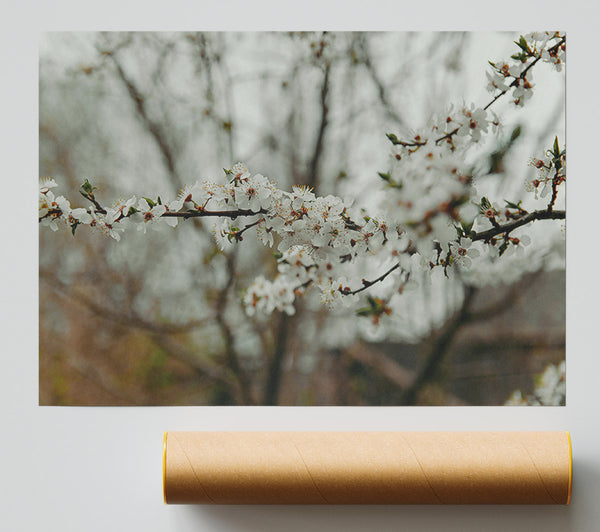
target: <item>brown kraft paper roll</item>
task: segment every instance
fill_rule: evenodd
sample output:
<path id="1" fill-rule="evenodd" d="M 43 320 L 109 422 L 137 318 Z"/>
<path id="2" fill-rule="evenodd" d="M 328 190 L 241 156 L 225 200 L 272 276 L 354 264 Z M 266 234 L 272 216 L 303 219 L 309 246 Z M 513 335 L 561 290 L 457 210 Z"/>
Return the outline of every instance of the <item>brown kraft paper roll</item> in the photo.
<path id="1" fill-rule="evenodd" d="M 572 469 L 570 436 L 568 432 L 167 432 L 164 437 L 163 478 L 165 503 L 218 504 L 568 504 L 570 500 Z"/>

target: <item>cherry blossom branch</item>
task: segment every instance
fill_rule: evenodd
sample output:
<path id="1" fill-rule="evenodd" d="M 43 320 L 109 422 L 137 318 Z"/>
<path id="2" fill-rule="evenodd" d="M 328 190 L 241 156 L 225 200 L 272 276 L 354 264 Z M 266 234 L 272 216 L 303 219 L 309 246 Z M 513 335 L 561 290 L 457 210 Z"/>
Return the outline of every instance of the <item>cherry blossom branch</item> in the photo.
<path id="1" fill-rule="evenodd" d="M 399 139 L 393 134 L 388 134 L 387 137 L 391 141 L 393 145 L 399 145 L 403 147 L 408 148 L 414 147 L 416 149 L 426 145 L 428 143 L 428 139 L 422 140 L 421 135 L 416 135 L 412 141 L 404 141 Z M 451 131 L 435 139 L 434 142 L 437 145 L 443 141 L 452 139 L 452 137 L 458 133 L 461 127 L 456 127 Z"/>
<path id="2" fill-rule="evenodd" d="M 446 134 L 436 139 L 435 142 L 436 145 L 443 141 L 444 140 L 448 140 L 452 138 L 455 134 L 457 134 L 460 129 L 459 127 L 458 127 Z"/>
<path id="3" fill-rule="evenodd" d="M 198 210 L 190 211 L 174 212 L 168 211 L 163 214 L 162 217 L 187 219 L 191 218 L 212 217 L 218 217 L 234 219 L 240 217 L 249 217 L 261 214 L 265 214 L 269 211 L 262 209 L 256 211 L 245 209 L 210 211 L 201 208 Z M 259 221 L 251 225 L 255 225 L 261 221 Z"/>
<path id="4" fill-rule="evenodd" d="M 555 174 L 551 182 L 552 194 L 547 209 L 548 212 L 552 212 L 557 198 L 558 192 L 558 187 L 565 179 L 564 175 L 560 173 L 562 166 L 560 159 L 557 163 L 555 160 Z"/>
<path id="5" fill-rule="evenodd" d="M 547 210 L 548 212 L 552 212 L 553 210 L 554 205 L 556 201 L 558 192 L 558 186 L 557 179 L 555 176 L 552 181 L 552 194 L 551 199 L 548 205 Z"/>
<path id="6" fill-rule="evenodd" d="M 343 288 L 341 287 L 337 290 L 344 295 L 355 295 L 367 289 L 377 283 L 382 281 L 393 272 L 399 268 L 401 264 L 397 263 L 394 265 L 379 277 L 371 281 L 364 279 L 361 281 L 363 285 L 361 288 L 354 290 L 350 290 L 347 288 Z"/>
<path id="7" fill-rule="evenodd" d="M 567 213 L 563 210 L 556 211 L 540 210 L 532 212 L 513 222 L 504 225 L 500 225 L 489 230 L 477 233 L 469 237 L 473 241 L 483 240 L 485 242 L 489 242 L 490 239 L 500 234 L 505 234 L 507 235 L 514 230 L 522 226 L 537 220 L 561 219 L 565 219 Z"/>
<path id="8" fill-rule="evenodd" d="M 244 232 L 252 228 L 265 221 L 265 217 L 261 217 L 263 218 L 260 218 L 254 222 L 247 225 L 243 228 L 238 231 L 232 232 L 232 237 L 237 241 L 241 241 L 243 240 L 243 236 L 242 236 Z"/>
<path id="9" fill-rule="evenodd" d="M 92 193 L 88 193 L 81 190 L 79 192 L 82 196 L 93 204 L 96 208 L 96 212 L 98 212 L 102 214 L 106 214 L 106 211 L 95 198 L 94 194 Z"/>
<path id="10" fill-rule="evenodd" d="M 217 217 L 234 219 L 240 217 L 251 217 L 269 212 L 263 209 L 256 211 L 245 209 L 210 211 L 201 208 L 200 210 L 175 212 L 167 211 L 160 217 L 167 218 L 179 218 L 183 219 L 209 217 Z M 97 201 L 82 193 L 84 197 L 93 203 L 96 208 L 95 212 L 103 214 L 107 212 Z M 51 216 L 59 214 L 63 211 L 59 209 L 49 209 L 45 215 L 39 218 L 39 221 Z M 264 218 L 261 219 L 247 227 L 248 228 L 257 225 L 260 221 L 264 221 Z M 118 221 L 127 218 L 128 214 L 124 214 L 116 220 Z"/>
<path id="11" fill-rule="evenodd" d="M 533 66 L 541 60 L 542 56 L 542 51 L 540 51 L 533 61 L 523 70 L 519 76 L 515 78 L 511 84 L 505 89 L 495 96 L 483 109 L 486 110 L 509 91 L 511 88 L 518 87 L 521 81 L 525 81 L 525 76 Z M 557 44 L 548 49 L 548 54 L 553 55 L 566 41 L 566 36 L 563 36 Z M 533 57 L 533 53 L 531 53 L 530 57 Z"/>

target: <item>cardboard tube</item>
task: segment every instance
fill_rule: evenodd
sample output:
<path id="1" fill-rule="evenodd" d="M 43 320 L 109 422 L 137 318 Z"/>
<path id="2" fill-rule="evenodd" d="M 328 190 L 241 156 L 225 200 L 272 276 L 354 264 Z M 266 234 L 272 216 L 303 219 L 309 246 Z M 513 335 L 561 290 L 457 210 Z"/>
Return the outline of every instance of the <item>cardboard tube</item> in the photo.
<path id="1" fill-rule="evenodd" d="M 164 435 L 163 478 L 165 503 L 220 504 L 568 504 L 570 500 L 572 468 L 570 437 L 568 432 L 169 432 Z"/>

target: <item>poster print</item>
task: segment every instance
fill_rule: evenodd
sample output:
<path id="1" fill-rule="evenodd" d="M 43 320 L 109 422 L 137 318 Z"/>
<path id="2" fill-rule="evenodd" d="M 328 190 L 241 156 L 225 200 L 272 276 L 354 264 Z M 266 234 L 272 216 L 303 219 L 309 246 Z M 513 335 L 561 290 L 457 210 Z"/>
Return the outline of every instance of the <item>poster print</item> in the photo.
<path id="1" fill-rule="evenodd" d="M 566 35 L 560 31 L 527 33 L 274 33 L 54 33 L 41 36 L 39 129 L 40 321 L 39 403 L 46 405 L 557 405 L 565 404 L 565 73 Z"/>

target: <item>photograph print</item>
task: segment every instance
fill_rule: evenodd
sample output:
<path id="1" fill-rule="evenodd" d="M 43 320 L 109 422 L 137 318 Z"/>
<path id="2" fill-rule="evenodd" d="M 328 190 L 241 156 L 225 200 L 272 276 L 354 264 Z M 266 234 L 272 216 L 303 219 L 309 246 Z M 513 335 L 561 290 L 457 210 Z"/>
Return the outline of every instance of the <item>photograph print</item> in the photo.
<path id="1" fill-rule="evenodd" d="M 39 405 L 143 405 L 424 406 L 501 405 L 557 406 L 566 404 L 565 334 L 566 148 L 565 137 L 566 33 L 559 31 L 526 32 L 58 32 L 41 34 L 39 52 Z"/>

